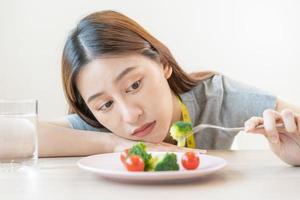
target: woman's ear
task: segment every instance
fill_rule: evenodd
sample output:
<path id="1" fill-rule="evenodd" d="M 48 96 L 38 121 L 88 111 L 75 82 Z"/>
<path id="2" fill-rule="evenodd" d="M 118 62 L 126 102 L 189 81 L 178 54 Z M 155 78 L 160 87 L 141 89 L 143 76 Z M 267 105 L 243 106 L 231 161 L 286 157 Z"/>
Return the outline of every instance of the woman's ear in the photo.
<path id="1" fill-rule="evenodd" d="M 169 64 L 168 66 L 167 64 L 166 67 L 165 65 L 163 69 L 165 78 L 168 79 L 171 77 L 173 71 L 171 66 L 170 68 Z"/>

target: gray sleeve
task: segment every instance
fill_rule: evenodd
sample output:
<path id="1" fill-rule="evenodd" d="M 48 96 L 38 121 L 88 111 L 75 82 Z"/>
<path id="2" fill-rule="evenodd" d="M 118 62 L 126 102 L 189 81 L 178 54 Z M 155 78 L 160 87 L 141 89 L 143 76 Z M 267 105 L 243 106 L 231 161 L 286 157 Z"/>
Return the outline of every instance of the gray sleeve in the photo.
<path id="1" fill-rule="evenodd" d="M 215 75 L 215 76 L 202 82 L 193 94 L 198 97 L 198 102 L 193 110 L 199 111 L 199 115 L 191 110 L 195 117 L 194 124 L 206 123 L 228 127 L 244 127 L 244 122 L 253 116 L 262 116 L 264 110 L 269 108 L 274 109 L 276 105 L 276 97 L 268 92 L 256 88 L 233 80 L 223 75 Z M 214 129 L 205 129 L 202 133 L 196 135 L 198 148 L 216 149 L 229 149 L 237 132 L 225 132 Z"/>
<path id="2" fill-rule="evenodd" d="M 233 80 L 225 76 L 218 76 L 213 78 L 219 80 L 212 80 L 217 82 L 223 91 L 223 96 L 222 94 L 220 99 L 221 105 L 220 119 L 222 123 L 226 126 L 231 127 L 237 127 L 244 126 L 244 122 L 253 116 L 262 116 L 264 110 L 269 108 L 274 110 L 276 106 L 276 97 L 270 93 L 242 83 Z"/>
<path id="3" fill-rule="evenodd" d="M 83 120 L 76 114 L 69 114 L 71 115 L 66 115 L 64 118 L 68 121 L 71 127 L 71 128 L 76 129 L 89 131 L 104 132 L 109 132 L 109 130 L 105 128 L 96 128 L 88 124 Z"/>

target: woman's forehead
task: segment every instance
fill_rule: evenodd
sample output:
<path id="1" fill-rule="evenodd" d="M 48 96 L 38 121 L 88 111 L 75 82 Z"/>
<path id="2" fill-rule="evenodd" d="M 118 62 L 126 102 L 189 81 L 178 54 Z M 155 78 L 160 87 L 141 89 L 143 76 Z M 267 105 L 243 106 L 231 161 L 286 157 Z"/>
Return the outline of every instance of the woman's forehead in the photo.
<path id="1" fill-rule="evenodd" d="M 95 78 L 101 77 L 101 79 L 106 80 L 119 80 L 121 76 L 130 73 L 128 72 L 140 70 L 141 71 L 146 70 L 153 69 L 154 65 L 158 65 L 155 62 L 143 56 L 133 55 L 129 56 L 111 57 L 106 57 L 98 59 L 95 59 L 82 68 L 79 73 L 79 79 L 87 79 L 89 82 L 92 77 L 97 77 Z"/>
<path id="2" fill-rule="evenodd" d="M 159 64 L 152 60 L 143 56 L 135 55 L 128 56 L 112 57 L 107 57 L 96 59 L 89 63 L 81 69 L 78 75 L 76 82 L 78 88 L 82 96 L 87 96 L 84 94 L 90 95 L 90 93 L 95 93 L 95 88 L 108 88 L 115 85 L 126 76 L 131 73 L 138 72 L 143 72 L 149 74 L 152 70 L 157 71 L 159 68 Z"/>

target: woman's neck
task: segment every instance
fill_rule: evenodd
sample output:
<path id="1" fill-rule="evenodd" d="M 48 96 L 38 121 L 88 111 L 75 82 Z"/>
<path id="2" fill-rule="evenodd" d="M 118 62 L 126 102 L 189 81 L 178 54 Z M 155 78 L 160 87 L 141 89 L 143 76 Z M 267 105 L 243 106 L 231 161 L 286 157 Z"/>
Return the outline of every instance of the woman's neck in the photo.
<path id="1" fill-rule="evenodd" d="M 172 93 L 173 112 L 172 116 L 171 125 L 175 122 L 177 121 L 181 121 L 182 119 L 182 113 L 179 101 L 178 102 L 178 98 L 176 94 Z M 171 137 L 169 131 L 165 139 L 164 138 L 164 142 L 175 144 L 177 144 L 177 142 Z"/>
<path id="2" fill-rule="evenodd" d="M 177 121 L 181 121 L 182 119 L 182 113 L 180 103 L 176 94 L 172 93 L 173 107 L 173 112 L 172 119 L 171 123 L 173 123 Z"/>

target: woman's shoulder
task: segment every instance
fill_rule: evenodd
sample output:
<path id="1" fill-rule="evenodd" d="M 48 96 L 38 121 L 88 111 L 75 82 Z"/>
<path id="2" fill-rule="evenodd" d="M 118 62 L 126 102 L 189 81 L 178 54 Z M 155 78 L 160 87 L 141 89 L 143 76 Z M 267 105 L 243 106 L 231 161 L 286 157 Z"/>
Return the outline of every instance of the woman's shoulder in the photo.
<path id="1" fill-rule="evenodd" d="M 222 86 L 224 77 L 221 73 L 213 71 L 203 71 L 199 72 L 193 72 L 189 74 L 191 78 L 192 78 L 197 81 L 197 84 L 189 91 L 186 93 L 190 93 L 197 94 L 199 97 L 199 94 L 203 95 L 208 94 L 212 94 L 222 89 L 223 88 Z"/>
<path id="2" fill-rule="evenodd" d="M 193 79 L 197 81 L 203 81 L 209 79 L 210 79 L 215 76 L 218 75 L 222 75 L 218 72 L 214 71 L 201 71 L 197 72 L 193 72 L 188 75 Z"/>
<path id="3" fill-rule="evenodd" d="M 188 102 L 194 104 L 198 104 L 209 99 L 210 99 L 215 96 L 219 96 L 222 91 L 222 85 L 221 87 L 222 79 L 222 75 L 219 73 L 211 71 L 203 71 L 199 72 L 194 72 L 190 74 L 189 74 L 193 79 L 197 81 L 197 84 L 189 90 L 183 93 L 179 94 L 179 95 L 184 102 L 184 103 L 188 104 Z"/>

